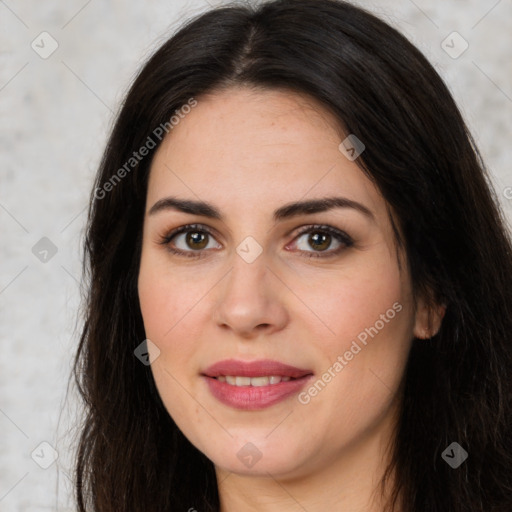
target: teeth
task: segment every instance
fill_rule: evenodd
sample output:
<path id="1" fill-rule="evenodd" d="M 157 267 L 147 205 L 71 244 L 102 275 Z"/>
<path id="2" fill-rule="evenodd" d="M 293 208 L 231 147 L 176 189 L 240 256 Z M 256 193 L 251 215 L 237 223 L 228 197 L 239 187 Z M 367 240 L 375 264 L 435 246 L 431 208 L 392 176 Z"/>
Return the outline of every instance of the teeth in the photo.
<path id="1" fill-rule="evenodd" d="M 259 377 L 251 378 L 250 381 L 251 386 L 264 386 L 269 384 L 269 383 L 272 379 L 272 377 L 268 378 L 270 377 L 262 376 L 264 377 Z"/>
<path id="2" fill-rule="evenodd" d="M 220 376 L 216 377 L 219 382 L 225 382 L 230 385 L 241 387 L 248 386 L 258 387 L 265 386 L 271 384 L 271 385 L 289 381 L 292 378 L 283 376 L 264 376 L 258 377 L 230 376 Z"/>
<path id="3" fill-rule="evenodd" d="M 237 376 L 236 378 L 235 376 L 235 382 L 236 386 L 249 386 L 251 383 L 251 378 L 249 377 L 241 377 Z"/>

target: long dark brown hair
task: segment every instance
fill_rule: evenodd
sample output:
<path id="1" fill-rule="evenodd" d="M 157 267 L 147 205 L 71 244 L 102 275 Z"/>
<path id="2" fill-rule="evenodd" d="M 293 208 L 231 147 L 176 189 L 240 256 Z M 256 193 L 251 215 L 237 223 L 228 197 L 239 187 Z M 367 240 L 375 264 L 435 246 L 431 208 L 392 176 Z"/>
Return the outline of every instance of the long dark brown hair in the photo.
<path id="1" fill-rule="evenodd" d="M 219 496 L 213 463 L 187 440 L 164 408 L 149 369 L 134 356 L 134 350 L 145 338 L 137 290 L 143 219 L 151 158 L 159 143 L 154 129 L 168 126 L 172 115 L 194 97 L 198 102 L 203 94 L 238 85 L 290 90 L 314 97 L 336 116 L 345 130 L 365 142 L 366 150 L 356 162 L 381 192 L 398 217 L 397 241 L 405 251 L 415 293 L 427 293 L 431 301 L 448 305 L 439 333 L 429 340 L 414 340 L 404 378 L 404 393 L 392 459 L 381 488 L 392 481 L 390 511 L 394 503 L 403 512 L 508 512 L 512 511 L 512 244 L 488 174 L 460 113 L 445 84 L 423 55 L 400 33 L 364 10 L 338 0 L 275 0 L 255 6 L 231 6 L 212 10 L 191 20 L 157 50 L 140 71 L 126 96 L 104 153 L 91 197 L 84 248 L 85 318 L 73 372 L 86 407 L 76 459 L 76 496 L 79 511 L 110 512 L 219 511 Z M 455 470 L 442 458 L 443 451 L 455 441 L 469 454 L 467 460 Z M 151 135 L 156 144 L 147 157 L 130 161 Z"/>

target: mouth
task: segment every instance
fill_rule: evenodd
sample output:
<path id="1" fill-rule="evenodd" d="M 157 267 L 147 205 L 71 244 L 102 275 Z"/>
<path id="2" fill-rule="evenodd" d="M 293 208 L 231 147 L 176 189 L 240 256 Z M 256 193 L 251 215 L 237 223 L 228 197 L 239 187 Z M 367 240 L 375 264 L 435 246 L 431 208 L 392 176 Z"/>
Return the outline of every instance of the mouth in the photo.
<path id="1" fill-rule="evenodd" d="M 229 359 L 217 362 L 206 369 L 202 374 L 204 376 L 218 379 L 231 385 L 244 386 L 261 386 L 271 384 L 277 384 L 282 381 L 286 381 L 294 379 L 298 379 L 308 375 L 312 375 L 314 371 L 307 369 L 303 369 L 277 361 L 271 360 L 240 361 L 240 360 Z"/>
<path id="2" fill-rule="evenodd" d="M 251 386 L 252 387 L 260 387 L 270 385 L 275 385 L 281 382 L 287 382 L 291 380 L 296 380 L 298 379 L 287 376 L 274 375 L 272 376 L 259 376 L 255 377 L 237 376 L 220 375 L 216 377 L 210 377 L 215 379 L 220 382 L 224 382 L 232 386 L 245 387 Z"/>
<path id="3" fill-rule="evenodd" d="M 263 360 L 249 362 L 245 361 L 227 360 L 213 364 L 200 375 L 205 379 L 210 391 L 215 398 L 224 404 L 237 409 L 250 410 L 258 410 L 271 406 L 299 392 L 313 376 L 313 372 L 275 361 Z"/>

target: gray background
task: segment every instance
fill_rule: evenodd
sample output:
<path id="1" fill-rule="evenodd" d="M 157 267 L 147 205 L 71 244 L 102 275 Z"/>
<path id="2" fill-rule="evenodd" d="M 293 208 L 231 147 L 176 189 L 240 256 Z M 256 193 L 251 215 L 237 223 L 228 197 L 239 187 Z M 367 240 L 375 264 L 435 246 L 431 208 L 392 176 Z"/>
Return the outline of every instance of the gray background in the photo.
<path id="1" fill-rule="evenodd" d="M 99 159 L 119 103 L 140 63 L 186 18 L 209 8 L 207 0 L 127 2 L 116 0 L 67 1 L 0 0 L 0 222 L 1 228 L 0 279 L 0 511 L 74 510 L 70 497 L 71 450 L 76 433 L 72 421 L 78 410 L 74 389 L 65 403 L 65 395 L 80 324 L 77 318 L 80 296 L 80 247 L 88 195 Z M 473 1 L 451 0 L 390 0 L 379 2 L 358 1 L 406 34 L 425 54 L 447 82 L 461 108 L 492 173 L 493 184 L 509 223 L 512 223 L 512 193 L 507 200 L 507 187 L 511 187 L 512 39 L 512 2 L 508 0 Z M 469 48 L 455 60 L 444 51 L 440 43 L 455 30 L 469 43 Z M 44 60 L 31 46 L 33 40 L 40 52 L 50 49 L 50 39 L 40 40 L 45 30 L 58 42 L 58 49 Z M 45 236 L 58 249 L 54 257 L 32 249 Z M 40 442 L 47 442 L 60 453 L 57 462 L 44 470 L 36 462 L 51 461 L 51 449 Z"/>

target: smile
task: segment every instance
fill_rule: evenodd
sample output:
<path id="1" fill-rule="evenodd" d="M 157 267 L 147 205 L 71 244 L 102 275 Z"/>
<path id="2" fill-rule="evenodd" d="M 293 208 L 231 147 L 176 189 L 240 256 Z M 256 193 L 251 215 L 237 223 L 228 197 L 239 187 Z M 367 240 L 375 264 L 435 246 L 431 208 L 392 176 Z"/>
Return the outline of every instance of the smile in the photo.
<path id="1" fill-rule="evenodd" d="M 227 382 L 228 385 L 243 387 L 247 386 L 260 387 L 268 385 L 275 385 L 281 382 L 286 382 L 292 379 L 291 377 L 287 376 L 266 376 L 256 377 L 234 376 L 222 376 L 222 375 L 215 378 L 220 382 Z"/>
<path id="2" fill-rule="evenodd" d="M 236 409 L 248 411 L 261 410 L 281 402 L 299 393 L 308 383 L 313 377 L 312 373 L 298 378 L 275 376 L 247 377 L 243 376 L 225 376 L 211 377 L 205 375 L 201 376 L 206 382 L 208 390 L 213 397 L 219 402 L 223 404 Z"/>

